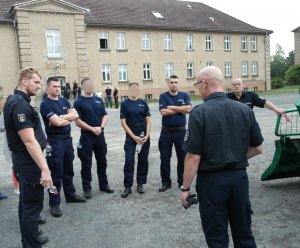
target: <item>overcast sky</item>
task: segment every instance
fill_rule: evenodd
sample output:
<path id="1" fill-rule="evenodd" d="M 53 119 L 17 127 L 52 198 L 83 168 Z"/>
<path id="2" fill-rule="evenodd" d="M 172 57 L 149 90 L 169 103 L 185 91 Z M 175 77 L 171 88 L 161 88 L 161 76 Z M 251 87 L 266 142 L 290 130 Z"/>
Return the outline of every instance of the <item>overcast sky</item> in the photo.
<path id="1" fill-rule="evenodd" d="M 275 53 L 276 43 L 280 44 L 287 56 L 290 51 L 294 50 L 294 33 L 291 31 L 300 26 L 300 0 L 286 0 L 282 1 L 270 0 L 220 0 L 190 0 L 203 3 L 221 11 L 256 27 L 271 30 L 274 32 L 271 36 L 271 54 Z"/>

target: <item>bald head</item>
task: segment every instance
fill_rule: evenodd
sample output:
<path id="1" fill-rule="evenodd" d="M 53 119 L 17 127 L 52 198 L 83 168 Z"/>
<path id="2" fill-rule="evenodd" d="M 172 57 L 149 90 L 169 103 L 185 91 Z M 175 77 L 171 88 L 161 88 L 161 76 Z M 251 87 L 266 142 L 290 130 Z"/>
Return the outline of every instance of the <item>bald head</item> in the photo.
<path id="1" fill-rule="evenodd" d="M 198 82 L 202 80 L 206 81 L 210 86 L 222 86 L 224 82 L 224 78 L 223 74 L 220 69 L 214 66 L 209 66 L 204 68 L 198 73 L 197 78 L 197 80 Z"/>

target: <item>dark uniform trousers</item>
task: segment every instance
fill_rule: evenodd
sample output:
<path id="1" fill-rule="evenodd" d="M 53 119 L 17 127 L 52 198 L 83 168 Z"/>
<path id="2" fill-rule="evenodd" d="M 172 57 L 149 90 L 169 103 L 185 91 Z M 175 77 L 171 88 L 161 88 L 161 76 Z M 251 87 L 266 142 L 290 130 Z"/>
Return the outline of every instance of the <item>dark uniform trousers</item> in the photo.
<path id="1" fill-rule="evenodd" d="M 71 199 L 75 194 L 75 188 L 73 182 L 74 173 L 73 169 L 74 151 L 71 137 L 65 138 L 50 138 L 48 135 L 48 141 L 52 148 L 51 157 L 47 156 L 47 161 L 51 174 L 54 186 L 56 186 L 57 190 L 60 194 L 56 195 L 49 193 L 49 203 L 50 207 L 61 204 L 61 197 L 60 193 L 62 184 L 63 186 L 64 194 L 66 199 Z"/>
<path id="2" fill-rule="evenodd" d="M 126 135 L 126 138 L 124 146 L 125 155 L 124 174 L 124 187 L 127 188 L 132 187 L 133 183 L 134 171 L 136 148 L 137 143 L 128 135 Z M 145 184 L 147 183 L 147 179 L 149 163 L 148 159 L 150 144 L 150 139 L 149 137 L 145 144 L 144 143 L 141 150 L 139 154 L 138 152 L 137 174 L 137 184 Z M 130 127 L 132 132 L 136 135 L 139 136 L 143 130 L 145 134 L 146 127 L 136 129 L 132 127 Z"/>
<path id="3" fill-rule="evenodd" d="M 178 128 L 180 129 L 167 127 L 162 127 L 162 128 L 158 144 L 160 153 L 161 163 L 160 169 L 162 181 L 162 184 L 166 184 L 168 185 L 172 183 L 170 176 L 171 172 L 170 159 L 171 161 L 173 143 L 176 151 L 177 159 L 177 183 L 182 185 L 183 181 L 184 161 L 186 153 L 183 149 L 184 138 L 186 132 L 184 127 Z"/>
<path id="4" fill-rule="evenodd" d="M 92 187 L 91 188 L 92 176 L 91 172 L 92 162 L 93 152 L 94 152 L 97 165 L 97 171 L 99 186 L 100 187 L 108 185 L 107 174 L 106 175 L 107 163 L 106 155 L 107 153 L 107 145 L 105 139 L 104 132 L 97 136 L 90 132 L 83 131 L 81 133 L 80 141 L 81 148 L 77 148 L 78 157 L 80 158 L 81 162 L 81 174 L 83 191 L 86 192 L 91 191 Z"/>
<path id="5" fill-rule="evenodd" d="M 13 152 L 12 156 L 12 160 L 14 167 L 14 169 L 18 177 L 20 190 L 19 201 L 19 217 L 23 248 L 37 248 L 42 247 L 38 239 L 38 222 L 40 214 L 43 209 L 44 193 L 44 189 L 40 182 L 41 177 L 41 173 L 38 167 L 32 159 L 28 152 Z M 33 169 L 28 169 L 31 167 Z"/>
<path id="6" fill-rule="evenodd" d="M 251 229 L 251 213 L 252 215 L 251 204 L 249 198 L 249 188 L 248 177 L 245 169 L 241 170 L 225 170 L 217 172 L 212 172 L 198 175 L 196 188 L 199 201 L 199 207 L 202 225 L 206 240 L 209 248 L 227 248 L 229 244 L 228 229 L 228 223 L 229 221 L 234 245 L 235 248 L 255 248 L 256 244 Z"/>

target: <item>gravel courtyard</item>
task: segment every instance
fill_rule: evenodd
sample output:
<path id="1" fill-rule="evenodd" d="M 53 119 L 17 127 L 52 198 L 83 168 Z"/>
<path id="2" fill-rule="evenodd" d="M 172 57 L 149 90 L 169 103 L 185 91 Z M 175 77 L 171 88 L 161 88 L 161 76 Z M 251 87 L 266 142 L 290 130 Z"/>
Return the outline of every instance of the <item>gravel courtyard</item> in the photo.
<path id="1" fill-rule="evenodd" d="M 152 115 L 151 148 L 149 158 L 150 163 L 148 181 L 145 187 L 146 192 L 143 196 L 138 194 L 134 185 L 133 194 L 123 200 L 120 195 L 123 189 L 124 139 L 124 132 L 120 126 L 119 111 L 114 109 L 108 111 L 109 121 L 105 132 L 108 149 L 108 176 L 109 182 L 115 193 L 110 195 L 99 191 L 97 187 L 97 179 L 95 175 L 92 182 L 94 194 L 92 199 L 83 204 L 65 204 L 64 197 L 61 206 L 63 216 L 57 219 L 51 216 L 48 205 L 48 195 L 45 194 L 44 210 L 41 216 L 46 217 L 47 223 L 42 228 L 45 234 L 49 236 L 50 242 L 44 247 L 67 248 L 160 248 L 173 248 L 206 247 L 197 205 L 186 211 L 180 204 L 179 197 L 180 191 L 177 187 L 176 180 L 176 157 L 174 152 L 172 160 L 172 170 L 173 188 L 163 193 L 158 192 L 160 182 L 158 141 L 161 118 L 158 109 L 158 104 L 150 104 Z M 293 178 L 262 182 L 259 177 L 270 164 L 274 153 L 274 142 L 277 138 L 274 134 L 276 119 L 275 114 L 269 110 L 256 108 L 255 113 L 265 139 L 263 154 L 251 160 L 248 170 L 250 185 L 250 192 L 254 214 L 252 220 L 252 228 L 258 247 L 273 248 L 300 248 L 300 178 Z M 8 195 L 8 199 L 0 201 L 0 248 L 21 248 L 19 226 L 17 214 L 18 197 L 14 192 L 11 175 L 11 167 L 1 155 L 0 162 L 0 191 Z M 77 156 L 76 147 L 80 133 L 78 128 L 73 125 L 72 132 L 76 157 L 74 163 L 75 176 L 74 181 L 78 193 L 82 193 L 80 174 L 80 162 Z M 266 98 L 282 108 L 292 108 L 295 101 L 299 98 L 298 94 L 279 95 L 270 96 Z M 0 133 L 0 152 L 2 156 L 3 134 Z M 92 172 L 96 175 L 95 165 Z M 201 100 L 193 102 L 195 106 Z"/>

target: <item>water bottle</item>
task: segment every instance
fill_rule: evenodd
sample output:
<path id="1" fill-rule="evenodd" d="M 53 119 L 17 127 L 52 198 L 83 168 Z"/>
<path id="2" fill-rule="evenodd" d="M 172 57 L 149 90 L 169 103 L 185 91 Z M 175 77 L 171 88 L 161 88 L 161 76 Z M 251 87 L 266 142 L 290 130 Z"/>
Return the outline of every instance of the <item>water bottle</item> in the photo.
<path id="1" fill-rule="evenodd" d="M 80 141 L 77 143 L 77 148 L 80 149 L 82 148 L 82 145 Z"/>
<path id="2" fill-rule="evenodd" d="M 52 185 L 54 186 L 49 186 L 51 187 L 47 188 L 50 193 L 56 195 L 58 195 L 58 192 L 56 186 Z"/>
<path id="3" fill-rule="evenodd" d="M 136 148 L 136 152 L 139 153 L 140 153 L 143 145 L 142 144 L 138 144 L 137 142 Z M 144 132 L 142 132 L 139 137 L 141 138 L 139 139 L 143 139 L 145 137 Z"/>
<path id="4" fill-rule="evenodd" d="M 52 148 L 50 144 L 48 142 L 45 149 L 46 153 L 46 156 L 49 157 L 51 156 Z"/>

